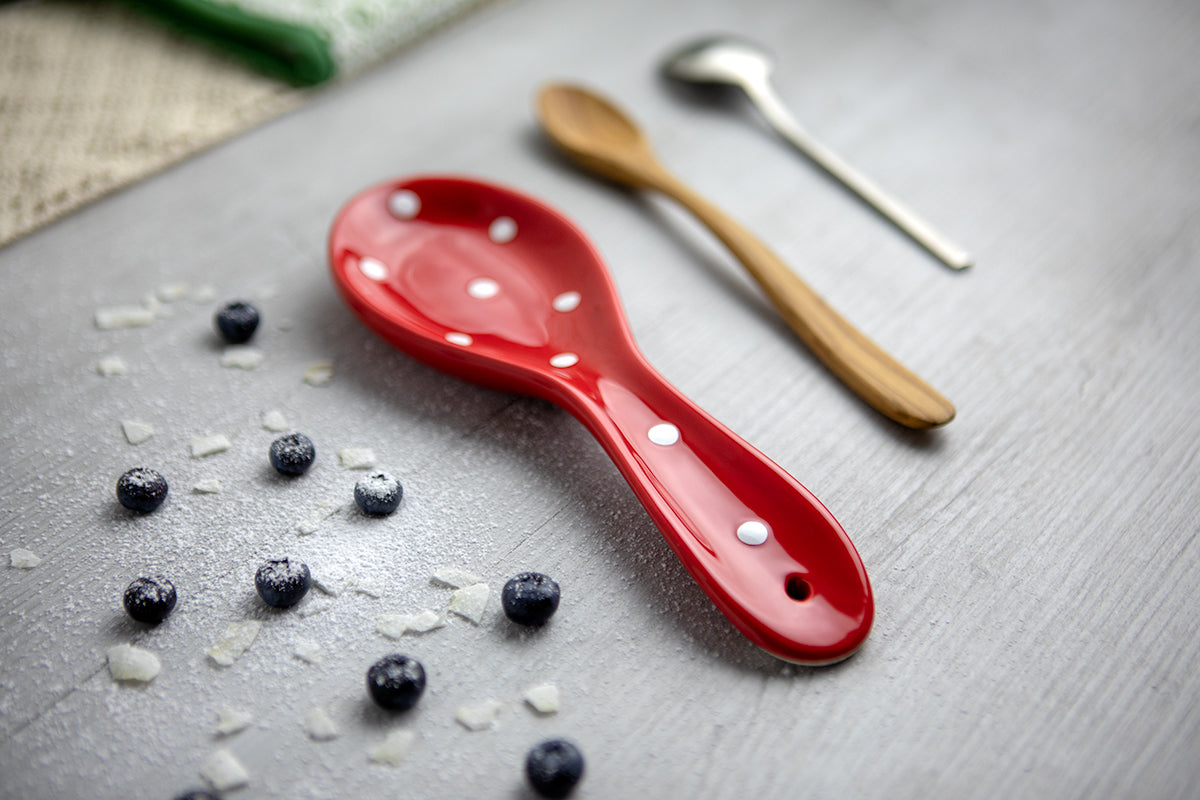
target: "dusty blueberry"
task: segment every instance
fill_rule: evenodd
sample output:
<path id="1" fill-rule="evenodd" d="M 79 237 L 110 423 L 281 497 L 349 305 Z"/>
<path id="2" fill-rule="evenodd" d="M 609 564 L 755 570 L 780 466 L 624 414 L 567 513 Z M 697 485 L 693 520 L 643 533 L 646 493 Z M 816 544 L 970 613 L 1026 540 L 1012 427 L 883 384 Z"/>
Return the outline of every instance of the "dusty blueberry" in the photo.
<path id="1" fill-rule="evenodd" d="M 542 742 L 530 750 L 526 759 L 526 772 L 530 785 L 539 795 L 549 798 L 564 798 L 570 793 L 581 778 L 584 770 L 584 761 L 581 751 L 572 743 L 563 739 L 553 739 Z"/>
<path id="2" fill-rule="evenodd" d="M 217 330 L 226 341 L 233 344 L 245 343 L 253 336 L 260 322 L 260 314 L 257 308 L 248 302 L 240 301 L 235 301 L 227 304 L 217 311 L 214 320 Z"/>
<path id="3" fill-rule="evenodd" d="M 558 584 L 546 575 L 535 572 L 525 572 L 514 577 L 507 582 L 502 590 L 501 599 L 505 613 L 510 620 L 521 625 L 538 626 L 545 624 L 557 609 L 560 599 L 560 589 Z"/>
<path id="4" fill-rule="evenodd" d="M 315 447 L 311 439 L 301 433 L 292 433 L 280 437 L 271 444 L 269 451 L 270 460 L 275 469 L 282 474 L 289 475 L 301 475 L 311 466 L 315 458 Z"/>
<path id="5" fill-rule="evenodd" d="M 304 563 L 286 558 L 266 561 L 256 572 L 255 581 L 256 590 L 264 602 L 275 607 L 286 608 L 296 605 L 310 589 L 311 581 L 310 569 Z"/>
<path id="6" fill-rule="evenodd" d="M 206 790 L 200 789 L 185 792 L 185 793 L 177 796 L 174 800 L 221 800 L 218 796 Z"/>
<path id="7" fill-rule="evenodd" d="M 403 491 L 400 481 L 386 472 L 376 472 L 364 477 L 357 482 L 354 488 L 354 497 L 357 504 L 364 513 L 372 515 L 387 515 L 395 511 L 401 502 Z"/>
<path id="8" fill-rule="evenodd" d="M 392 710 L 406 710 L 412 708 L 418 701 L 425 688 L 426 678 L 424 669 L 420 662 L 408 656 L 396 653 L 383 657 L 370 667 L 367 674 L 367 688 L 373 700 L 381 707 Z"/>
<path id="9" fill-rule="evenodd" d="M 163 576 L 138 577 L 128 585 L 123 596 L 123 604 L 130 617 L 140 622 L 154 624 L 162 622 L 171 612 L 176 605 L 177 597 L 173 584 Z"/>
<path id="10" fill-rule="evenodd" d="M 135 467 L 121 475 L 116 486 L 116 494 L 119 501 L 124 507 L 141 512 L 152 512 L 162 504 L 168 493 L 168 483 L 158 471 L 144 467 Z"/>

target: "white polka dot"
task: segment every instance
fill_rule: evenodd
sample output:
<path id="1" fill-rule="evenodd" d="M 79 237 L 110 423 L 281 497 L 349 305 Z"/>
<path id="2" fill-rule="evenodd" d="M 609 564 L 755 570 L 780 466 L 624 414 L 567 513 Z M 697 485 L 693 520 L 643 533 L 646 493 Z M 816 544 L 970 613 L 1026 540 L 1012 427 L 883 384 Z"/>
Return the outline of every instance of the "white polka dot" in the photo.
<path id="1" fill-rule="evenodd" d="M 503 216 L 495 219 L 489 227 L 488 235 L 491 240 L 498 244 L 502 244 L 512 241 L 515 237 L 517 233 L 517 227 L 515 222 L 511 217 Z"/>
<path id="2" fill-rule="evenodd" d="M 495 281 L 489 278 L 479 278 L 470 282 L 467 287 L 468 294 L 477 299 L 487 299 L 495 296 L 500 290 L 499 284 Z"/>
<path id="3" fill-rule="evenodd" d="M 736 533 L 739 540 L 748 545 L 760 545 L 766 542 L 769 534 L 769 530 L 765 523 L 758 520 L 749 520 L 741 524 L 737 529 Z"/>
<path id="4" fill-rule="evenodd" d="M 359 258 L 358 266 L 361 272 L 368 278 L 377 282 L 381 282 L 387 279 L 388 275 L 387 269 L 383 263 L 373 258 L 367 257 Z"/>
<path id="5" fill-rule="evenodd" d="M 651 427 L 647 434 L 650 441 L 656 444 L 666 446 L 672 445 L 679 441 L 680 435 L 680 431 L 675 425 L 668 423 L 661 423 Z"/>
<path id="6" fill-rule="evenodd" d="M 401 190 L 391 194 L 388 199 L 388 210 L 396 217 L 400 219 L 412 219 L 419 213 L 421 206 L 420 198 L 416 193 L 410 190 Z"/>
<path id="7" fill-rule="evenodd" d="M 445 335 L 445 339 L 451 343 L 463 346 L 468 346 L 472 344 L 473 340 L 471 336 L 465 333 L 457 332 L 450 332 Z"/>
<path id="8" fill-rule="evenodd" d="M 579 357 L 576 353 L 565 352 L 557 354 L 551 358 L 549 363 L 554 367 L 563 368 L 569 367 L 574 365 L 579 362 Z"/>
<path id="9" fill-rule="evenodd" d="M 581 300 L 581 295 L 577 292 L 573 291 L 569 291 L 556 296 L 552 302 L 553 308 L 560 312 L 568 312 L 577 308 Z"/>

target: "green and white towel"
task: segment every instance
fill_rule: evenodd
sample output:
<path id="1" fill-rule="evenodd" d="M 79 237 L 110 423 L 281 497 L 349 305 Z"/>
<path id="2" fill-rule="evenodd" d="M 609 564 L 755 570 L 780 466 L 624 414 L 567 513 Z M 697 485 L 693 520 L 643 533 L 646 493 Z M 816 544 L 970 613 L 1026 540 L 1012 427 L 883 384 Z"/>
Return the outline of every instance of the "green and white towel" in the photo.
<path id="1" fill-rule="evenodd" d="M 76 0 L 23 0 L 0 5 L 0 247 L 98 198 L 297 106 L 308 96 L 305 87 L 361 72 L 483 0 L 242 0 L 239 6 L 208 0 L 129 0 L 80 3 Z"/>
<path id="2" fill-rule="evenodd" d="M 131 4 L 168 21 L 184 31 L 201 36 L 267 72 L 297 85 L 315 85 L 340 75 L 355 73 L 482 0 L 237 0 L 128 0 Z"/>

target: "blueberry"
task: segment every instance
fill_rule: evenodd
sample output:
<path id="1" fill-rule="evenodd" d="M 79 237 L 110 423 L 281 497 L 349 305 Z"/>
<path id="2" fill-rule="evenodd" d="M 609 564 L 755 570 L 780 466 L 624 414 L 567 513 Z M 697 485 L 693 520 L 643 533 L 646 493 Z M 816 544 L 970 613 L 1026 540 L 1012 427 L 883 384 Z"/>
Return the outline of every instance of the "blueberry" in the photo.
<path id="1" fill-rule="evenodd" d="M 569 794 L 581 778 L 584 770 L 584 760 L 581 752 L 575 745 L 565 739 L 553 739 L 542 742 L 530 750 L 526 759 L 526 774 L 532 787 L 539 795 L 549 798 L 564 798 Z"/>
<path id="2" fill-rule="evenodd" d="M 176 605 L 177 595 L 173 584 L 163 576 L 138 577 L 130 583 L 123 594 L 123 604 L 130 617 L 137 621 L 150 624 L 160 623 L 168 616 Z"/>
<path id="3" fill-rule="evenodd" d="M 143 467 L 137 467 L 127 471 L 119 478 L 116 488 L 116 494 L 119 501 L 126 508 L 142 512 L 152 512 L 162 504 L 168 493 L 168 485 L 164 477 L 157 471 Z"/>
<path id="4" fill-rule="evenodd" d="M 177 796 L 174 800 L 221 800 L 218 796 L 206 790 L 200 789 L 189 791 Z"/>
<path id="5" fill-rule="evenodd" d="M 560 599 L 560 589 L 557 583 L 546 575 L 535 572 L 525 572 L 514 577 L 507 582 L 502 590 L 501 599 L 504 610 L 509 619 L 521 625 L 538 626 L 545 624 L 557 609 Z"/>
<path id="6" fill-rule="evenodd" d="M 424 669 L 420 662 L 403 654 L 392 654 L 382 658 L 369 668 L 367 675 L 367 687 L 372 698 L 381 707 L 393 710 L 408 710 L 416 704 L 425 688 L 426 678 Z"/>
<path id="7" fill-rule="evenodd" d="M 273 607 L 286 608 L 293 606 L 301 600 L 309 590 L 311 582 L 310 569 L 303 563 L 285 558 L 276 560 L 268 560 L 256 571 L 255 582 L 256 590 L 264 602 Z"/>
<path id="8" fill-rule="evenodd" d="M 300 433 L 291 433 L 277 439 L 271 444 L 269 452 L 270 461 L 276 470 L 282 474 L 289 475 L 301 475 L 311 466 L 315 458 L 315 447 L 311 439 Z"/>
<path id="9" fill-rule="evenodd" d="M 260 322 L 260 314 L 257 308 L 249 303 L 241 301 L 237 301 L 229 303 L 217 311 L 214 319 L 217 330 L 226 341 L 232 344 L 241 344 L 249 340 L 255 332 Z"/>
<path id="10" fill-rule="evenodd" d="M 403 494 L 403 488 L 399 480 L 384 472 L 377 472 L 360 479 L 354 487 L 354 497 L 357 504 L 364 513 L 372 515 L 387 515 L 395 511 L 400 504 Z"/>

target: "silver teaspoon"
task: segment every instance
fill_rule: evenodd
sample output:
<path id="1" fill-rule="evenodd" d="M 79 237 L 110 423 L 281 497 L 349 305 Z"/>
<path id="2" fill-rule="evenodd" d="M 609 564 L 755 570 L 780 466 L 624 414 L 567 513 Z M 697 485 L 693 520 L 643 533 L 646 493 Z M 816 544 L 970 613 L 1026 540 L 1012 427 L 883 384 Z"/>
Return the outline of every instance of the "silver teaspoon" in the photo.
<path id="1" fill-rule="evenodd" d="M 957 270 L 970 266 L 972 261 L 968 253 L 942 235 L 828 148 L 812 137 L 789 113 L 770 83 L 771 57 L 755 44 L 734 37 L 718 36 L 695 41 L 676 50 L 663 61 L 662 70 L 667 77 L 687 84 L 735 86 L 742 89 L 775 131 L 816 164 L 847 187 L 946 265 Z"/>

